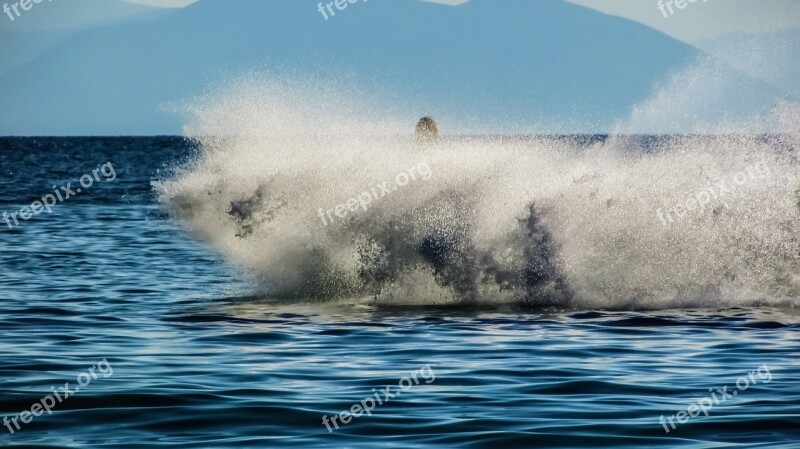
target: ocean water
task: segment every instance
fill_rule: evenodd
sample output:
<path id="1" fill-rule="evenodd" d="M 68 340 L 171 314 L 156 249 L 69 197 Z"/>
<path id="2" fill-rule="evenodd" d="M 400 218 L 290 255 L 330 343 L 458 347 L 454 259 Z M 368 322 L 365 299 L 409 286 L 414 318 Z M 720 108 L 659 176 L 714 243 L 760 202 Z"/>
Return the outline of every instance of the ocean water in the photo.
<path id="1" fill-rule="evenodd" d="M 800 447 L 800 316 L 797 311 L 797 222 L 789 182 L 798 180 L 793 140 L 786 137 L 582 137 L 451 139 L 444 146 L 395 160 L 392 148 L 413 148 L 408 141 L 378 137 L 329 143 L 342 160 L 310 159 L 298 149 L 318 136 L 273 140 L 251 135 L 245 141 L 233 138 L 0 138 L 0 210 L 11 213 L 63 187 L 78 189 L 82 175 L 89 187 L 10 229 L 4 221 L 0 230 L 0 414 L 11 420 L 0 428 L 0 444 L 7 447 L 366 448 Z M 647 198 L 655 198 L 664 211 L 695 192 L 692 175 L 673 168 L 715 158 L 709 148 L 728 150 L 706 169 L 724 178 L 753 166 L 746 184 L 704 213 L 661 222 Z M 418 180 L 327 226 L 318 215 L 404 168 L 420 168 Z M 322 422 L 376 395 L 383 403 L 329 428 Z M 441 162 L 460 150 L 478 165 L 461 164 L 459 173 Z M 52 414 L 18 416 L 50 397 Z M 486 147 L 515 156 L 516 164 L 484 155 Z M 375 162 L 362 156 L 379 143 L 385 157 Z M 614 162 L 617 177 L 610 181 L 597 174 Z M 523 180 L 533 164 L 541 167 L 530 184 Z M 70 397 L 51 399 L 69 381 Z M 370 252 L 355 235 L 373 237 Z M 248 170 L 282 174 L 260 179 Z M 555 167 L 571 182 L 558 185 Z M 628 159 L 613 155 L 616 150 L 638 155 Z M 319 170 L 326 163 L 336 176 Z"/>

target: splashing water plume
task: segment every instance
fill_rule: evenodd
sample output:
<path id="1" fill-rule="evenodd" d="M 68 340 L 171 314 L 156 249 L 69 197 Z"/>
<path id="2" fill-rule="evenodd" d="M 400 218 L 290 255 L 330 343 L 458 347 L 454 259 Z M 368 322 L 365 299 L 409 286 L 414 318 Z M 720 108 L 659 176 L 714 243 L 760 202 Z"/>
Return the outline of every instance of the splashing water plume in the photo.
<path id="1" fill-rule="evenodd" d="M 381 114 L 365 100 L 343 89 L 250 76 L 195 106 L 187 134 L 202 145 L 199 158 L 156 187 L 165 206 L 200 239 L 259 277 L 263 294 L 274 298 L 378 302 L 382 304 L 513 303 L 570 308 L 649 308 L 727 306 L 751 304 L 794 305 L 800 293 L 800 226 L 796 192 L 799 183 L 796 136 L 784 134 L 770 137 L 720 136 L 625 137 L 447 138 L 427 146 L 415 142 L 413 116 L 375 121 Z M 419 166 L 429 167 L 429 176 L 401 185 L 399 175 Z M 373 194 L 368 205 L 347 202 L 386 184 L 395 186 L 382 196 Z"/>

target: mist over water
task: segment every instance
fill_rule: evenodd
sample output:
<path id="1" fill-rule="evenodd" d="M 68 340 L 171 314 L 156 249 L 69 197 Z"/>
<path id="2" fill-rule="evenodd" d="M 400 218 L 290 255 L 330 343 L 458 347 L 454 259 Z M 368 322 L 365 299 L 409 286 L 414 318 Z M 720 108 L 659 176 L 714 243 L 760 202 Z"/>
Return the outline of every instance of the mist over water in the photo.
<path id="1" fill-rule="evenodd" d="M 382 304 L 515 303 L 563 308 L 656 309 L 660 308 L 753 305 L 795 306 L 800 295 L 800 216 L 796 189 L 800 184 L 796 106 L 785 102 L 758 119 L 785 133 L 768 135 L 728 134 L 729 123 L 717 134 L 646 137 L 447 137 L 433 146 L 418 145 L 413 138 L 414 116 L 382 110 L 379 103 L 339 85 L 278 79 L 253 75 L 191 105 L 186 134 L 200 143 L 201 152 L 191 164 L 177 168 L 173 178 L 155 184 L 163 204 L 198 238 L 259 278 L 259 294 L 279 299 L 371 302 Z M 348 209 L 344 218 L 325 212 L 371 191 L 370 203 Z M 429 176 L 397 186 L 398 175 L 420 166 L 429 167 Z M 633 112 L 631 123 L 660 103 L 655 100 Z M 376 194 L 381 184 L 395 187 L 389 193 Z M 446 135 L 450 124 L 439 124 Z"/>

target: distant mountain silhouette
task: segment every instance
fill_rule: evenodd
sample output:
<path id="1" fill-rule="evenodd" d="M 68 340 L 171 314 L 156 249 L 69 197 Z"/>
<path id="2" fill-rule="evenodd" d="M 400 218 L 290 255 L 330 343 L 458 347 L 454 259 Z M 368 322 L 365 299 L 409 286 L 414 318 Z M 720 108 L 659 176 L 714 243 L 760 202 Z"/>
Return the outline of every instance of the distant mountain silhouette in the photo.
<path id="1" fill-rule="evenodd" d="M 123 0 L 59 0 L 55 2 L 44 2 L 27 11 L 17 9 L 22 13 L 12 21 L 7 15 L 0 13 L 0 76 L 34 59 L 45 50 L 52 47 L 71 35 L 98 26 L 104 27 L 133 19 L 149 19 L 166 16 L 173 10 L 150 7 L 127 2 Z"/>
<path id="2" fill-rule="evenodd" d="M 558 0 L 474 0 L 456 7 L 411 0 L 375 0 L 351 4 L 326 21 L 312 2 L 289 0 L 204 0 L 151 21 L 128 21 L 79 33 L 40 54 L 37 58 L 0 78 L 0 135 L 180 134 L 182 118 L 163 112 L 162 105 L 190 98 L 245 70 L 265 68 L 274 71 L 297 71 L 327 77 L 350 73 L 366 87 L 380 86 L 416 110 L 453 121 L 512 124 L 511 128 L 536 132 L 582 132 L 605 131 L 651 93 L 653 85 L 698 56 L 696 49 L 640 24 Z"/>

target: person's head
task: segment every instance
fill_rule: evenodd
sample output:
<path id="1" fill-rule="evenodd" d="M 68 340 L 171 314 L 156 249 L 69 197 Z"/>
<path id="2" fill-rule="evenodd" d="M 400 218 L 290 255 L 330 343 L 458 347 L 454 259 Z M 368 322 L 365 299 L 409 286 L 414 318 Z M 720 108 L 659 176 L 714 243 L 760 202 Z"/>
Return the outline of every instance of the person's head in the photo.
<path id="1" fill-rule="evenodd" d="M 427 116 L 420 119 L 416 127 L 416 138 L 418 142 L 427 143 L 435 142 L 438 138 L 438 131 L 436 123 L 432 118 Z"/>

